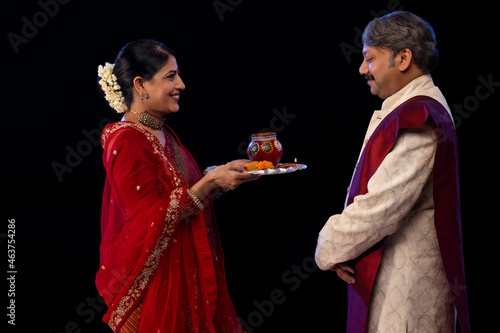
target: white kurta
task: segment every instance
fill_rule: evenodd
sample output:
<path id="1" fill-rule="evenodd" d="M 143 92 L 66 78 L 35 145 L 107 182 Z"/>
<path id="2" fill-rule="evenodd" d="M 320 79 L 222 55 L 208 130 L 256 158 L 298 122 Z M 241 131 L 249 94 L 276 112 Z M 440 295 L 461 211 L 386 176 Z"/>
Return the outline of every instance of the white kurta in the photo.
<path id="1" fill-rule="evenodd" d="M 341 214 L 331 216 L 320 233 L 315 256 L 318 266 L 324 270 L 331 269 L 335 264 L 354 259 L 383 239 L 384 249 L 379 269 L 373 287 L 368 317 L 368 332 L 419 332 L 432 333 L 455 332 L 455 316 L 451 291 L 446 278 L 434 224 L 434 210 L 432 186 L 432 171 L 437 142 L 434 128 L 428 123 L 419 128 L 401 130 L 393 148 L 386 157 L 368 183 L 368 193 L 354 197 L 353 203 L 346 207 Z M 438 100 L 451 113 L 446 101 L 440 91 L 433 83 L 430 75 L 424 75 L 415 79 L 398 92 L 385 100 L 380 111 L 375 111 L 368 128 L 365 140 L 365 144 L 381 121 L 393 110 L 408 99 L 420 95 L 428 96 Z"/>

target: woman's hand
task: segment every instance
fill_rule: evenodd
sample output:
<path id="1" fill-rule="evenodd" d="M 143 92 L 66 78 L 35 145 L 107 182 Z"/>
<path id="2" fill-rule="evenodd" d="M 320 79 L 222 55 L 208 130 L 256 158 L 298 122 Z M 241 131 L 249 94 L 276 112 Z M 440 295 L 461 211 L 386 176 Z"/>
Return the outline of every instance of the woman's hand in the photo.
<path id="1" fill-rule="evenodd" d="M 194 194 L 201 200 L 211 191 L 217 187 L 226 188 L 233 190 L 243 183 L 257 179 L 261 176 L 242 172 L 245 171 L 241 163 L 250 162 L 249 160 L 235 160 L 219 167 L 205 175 L 202 179 L 191 188 Z"/>
<path id="2" fill-rule="evenodd" d="M 353 268 L 346 263 L 344 262 L 345 263 L 341 263 L 334 265 L 334 266 L 331 270 L 335 271 L 339 277 L 340 278 L 349 284 L 353 284 L 356 283 L 356 279 L 355 272 L 354 268 Z"/>
<path id="3" fill-rule="evenodd" d="M 246 182 L 258 179 L 261 176 L 244 173 L 244 167 L 240 164 L 247 161 L 245 160 L 237 160 L 228 163 L 224 165 L 220 166 L 215 170 L 209 173 L 207 176 L 211 174 L 213 181 L 217 187 L 227 188 L 233 190 L 243 183 Z"/>

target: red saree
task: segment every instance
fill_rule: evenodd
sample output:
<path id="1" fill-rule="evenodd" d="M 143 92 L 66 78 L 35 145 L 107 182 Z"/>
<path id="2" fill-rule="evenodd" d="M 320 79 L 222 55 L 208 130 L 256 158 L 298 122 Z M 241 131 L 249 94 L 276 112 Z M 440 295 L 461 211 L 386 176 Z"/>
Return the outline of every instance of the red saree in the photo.
<path id="1" fill-rule="evenodd" d="M 189 188 L 201 178 L 201 174 L 192 156 L 180 143 L 175 135 L 164 129 L 167 140 L 166 147 L 162 146 L 156 137 L 138 125 L 128 122 L 117 122 L 107 126 L 102 134 L 103 160 L 107 173 L 103 197 L 101 224 L 100 268 L 96 277 L 96 286 L 108 306 L 108 310 L 103 319 L 116 332 L 201 332 L 244 332 L 238 320 L 227 290 L 224 267 L 224 261 L 210 199 L 204 200 L 203 207 L 198 207 L 188 192 Z"/>

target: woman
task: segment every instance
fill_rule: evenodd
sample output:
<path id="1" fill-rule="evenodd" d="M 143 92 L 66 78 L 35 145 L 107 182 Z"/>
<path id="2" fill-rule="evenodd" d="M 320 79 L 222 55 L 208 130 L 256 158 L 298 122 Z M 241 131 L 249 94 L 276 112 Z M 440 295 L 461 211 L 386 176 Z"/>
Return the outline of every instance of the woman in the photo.
<path id="1" fill-rule="evenodd" d="M 107 173 L 103 199 L 101 226 L 100 268 L 96 278 L 96 285 L 109 308 L 103 319 L 116 332 L 243 332 L 227 290 L 222 251 L 212 210 L 209 194 L 218 194 L 222 188 L 233 189 L 242 183 L 258 178 L 244 172 L 240 163 L 228 163 L 202 177 L 196 163 L 172 130 L 163 123 L 165 115 L 179 111 L 179 94 L 185 87 L 181 79 L 173 51 L 162 44 L 151 40 L 139 40 L 127 44 L 120 52 L 114 65 L 99 66 L 100 85 L 109 104 L 119 112 L 125 113 L 122 121 L 108 125 L 103 131 L 102 144 L 104 149 L 103 160 Z"/>

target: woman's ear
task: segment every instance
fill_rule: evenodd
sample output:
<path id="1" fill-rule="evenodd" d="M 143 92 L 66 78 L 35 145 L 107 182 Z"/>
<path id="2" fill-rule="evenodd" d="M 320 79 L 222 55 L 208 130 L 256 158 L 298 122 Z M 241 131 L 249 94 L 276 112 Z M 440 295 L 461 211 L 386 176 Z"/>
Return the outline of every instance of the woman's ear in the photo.
<path id="1" fill-rule="evenodd" d="M 143 93 L 144 89 L 144 80 L 142 77 L 138 76 L 133 79 L 133 83 L 135 91 L 139 96 Z"/>
<path id="2" fill-rule="evenodd" d="M 402 72 L 406 71 L 409 68 L 412 61 L 412 52 L 409 48 L 405 48 L 399 52 L 400 60 L 398 65 L 398 69 Z"/>

